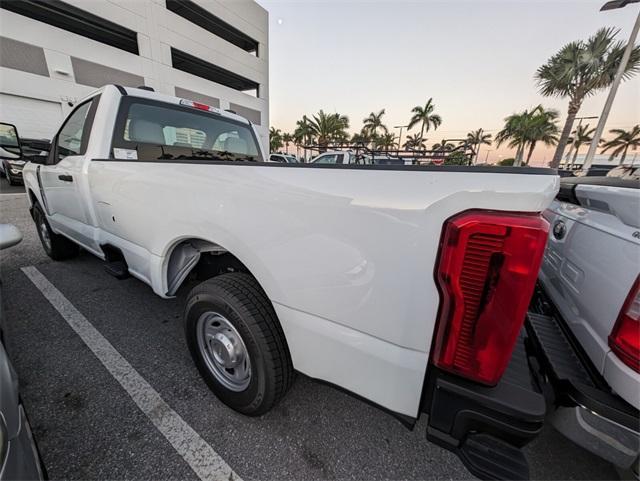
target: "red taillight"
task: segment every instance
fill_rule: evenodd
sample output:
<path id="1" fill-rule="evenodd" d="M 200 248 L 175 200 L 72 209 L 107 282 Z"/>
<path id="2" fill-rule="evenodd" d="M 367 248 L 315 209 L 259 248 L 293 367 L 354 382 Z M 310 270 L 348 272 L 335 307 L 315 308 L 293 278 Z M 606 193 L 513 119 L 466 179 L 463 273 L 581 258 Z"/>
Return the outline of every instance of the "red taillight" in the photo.
<path id="1" fill-rule="evenodd" d="M 442 297 L 437 331 L 433 351 L 433 362 L 440 368 L 488 385 L 497 384 L 509 361 L 532 295 L 546 243 L 549 225 L 540 215 L 486 211 L 469 211 L 449 219 L 444 227 L 436 276 Z"/>
<path id="2" fill-rule="evenodd" d="M 635 371 L 640 373 L 640 275 L 636 280 L 625 301 L 612 331 L 608 339 L 609 346 L 619 359 Z"/>

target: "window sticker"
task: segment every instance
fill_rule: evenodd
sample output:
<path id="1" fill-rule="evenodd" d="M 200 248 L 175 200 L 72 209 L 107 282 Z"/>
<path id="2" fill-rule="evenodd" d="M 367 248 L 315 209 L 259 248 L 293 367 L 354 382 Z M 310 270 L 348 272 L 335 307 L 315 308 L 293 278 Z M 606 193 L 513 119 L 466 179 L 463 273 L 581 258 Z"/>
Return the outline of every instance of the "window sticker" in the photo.
<path id="1" fill-rule="evenodd" d="M 118 148 L 114 148 L 113 150 L 114 154 L 114 158 L 119 159 L 133 160 L 137 160 L 138 159 L 137 155 L 137 151 L 133 149 Z"/>

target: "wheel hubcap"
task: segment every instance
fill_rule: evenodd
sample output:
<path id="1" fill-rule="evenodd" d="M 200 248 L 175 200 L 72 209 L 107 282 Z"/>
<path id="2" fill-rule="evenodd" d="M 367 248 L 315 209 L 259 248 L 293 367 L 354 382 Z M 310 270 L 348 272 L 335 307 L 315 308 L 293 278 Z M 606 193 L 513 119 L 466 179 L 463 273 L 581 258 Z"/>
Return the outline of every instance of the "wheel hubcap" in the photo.
<path id="1" fill-rule="evenodd" d="M 204 312 L 198 320 L 197 332 L 198 347 L 210 371 L 220 383 L 230 390 L 238 392 L 244 390 L 249 385 L 251 378 L 251 365 L 247 350 L 242 338 L 236 329 L 227 318 L 216 312 Z"/>
<path id="2" fill-rule="evenodd" d="M 39 229 L 42 241 L 48 251 L 51 249 L 51 241 L 48 230 L 46 224 L 44 220 L 41 220 L 39 224 Z"/>

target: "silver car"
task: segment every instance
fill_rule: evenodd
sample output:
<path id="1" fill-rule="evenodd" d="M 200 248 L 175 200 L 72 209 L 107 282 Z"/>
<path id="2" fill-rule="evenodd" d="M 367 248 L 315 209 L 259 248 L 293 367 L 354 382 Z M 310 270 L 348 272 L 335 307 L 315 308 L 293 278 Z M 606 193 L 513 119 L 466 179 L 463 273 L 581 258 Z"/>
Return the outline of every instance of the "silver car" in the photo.
<path id="1" fill-rule="evenodd" d="M 17 375 L 12 367 L 2 342 L 0 342 L 0 480 L 40 480 L 45 478 L 38 450 L 36 445 L 22 404 L 19 395 Z M 0 224 L 0 250 L 16 244 L 21 241 L 21 235 L 17 228 L 8 224 Z M 2 323 L 4 319 L 4 314 L 2 308 L 2 294 L 0 285 L 0 340 L 3 341 Z"/>

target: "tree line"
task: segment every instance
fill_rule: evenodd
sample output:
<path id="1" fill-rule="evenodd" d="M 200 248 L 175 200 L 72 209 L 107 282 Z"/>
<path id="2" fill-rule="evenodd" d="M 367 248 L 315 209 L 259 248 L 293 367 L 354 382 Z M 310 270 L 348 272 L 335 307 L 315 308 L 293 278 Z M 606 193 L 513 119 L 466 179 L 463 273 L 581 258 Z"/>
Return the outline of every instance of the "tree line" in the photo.
<path id="1" fill-rule="evenodd" d="M 516 151 L 513 165 L 528 165 L 537 146 L 542 145 L 557 147 L 549 167 L 558 168 L 563 157 L 567 163 L 574 163 L 581 147 L 591 143 L 595 129 L 588 124 L 572 127 L 585 99 L 609 87 L 618 69 L 626 44 L 616 40 L 618 29 L 602 28 L 585 41 L 573 41 L 564 46 L 536 71 L 534 79 L 542 96 L 567 98 L 569 102 L 564 127 L 559 126 L 560 113 L 553 109 L 546 109 L 542 104 L 505 117 L 503 128 L 493 136 L 481 128 L 469 132 L 464 140 L 458 142 L 470 147 L 476 163 L 482 146 L 495 144 L 499 147 L 504 144 Z M 423 105 L 418 105 L 411 110 L 404 142 L 400 145 L 401 140 L 384 124 L 385 108 L 372 112 L 363 120 L 360 131 L 352 135 L 348 134 L 350 123 L 348 116 L 337 113 L 327 113 L 322 110 L 311 116 L 304 115 L 297 123 L 293 133 L 284 133 L 279 129 L 270 127 L 270 150 L 275 152 L 292 144 L 299 150 L 311 145 L 317 145 L 320 149 L 334 143 L 360 143 L 377 150 L 390 151 L 398 149 L 421 151 L 428 149 L 425 134 L 438 129 L 444 121 L 436 112 L 433 99 L 429 98 Z M 601 153 L 610 153 L 611 158 L 620 158 L 620 163 L 624 162 L 629 150 L 640 147 L 640 123 L 629 130 L 613 129 L 608 132 L 614 137 L 601 141 Z M 640 70 L 640 45 L 632 50 L 623 78 L 628 79 Z M 444 139 L 431 145 L 431 150 L 446 152 L 453 151 L 457 145 Z M 419 129 L 415 134 L 408 133 L 415 128 Z"/>

